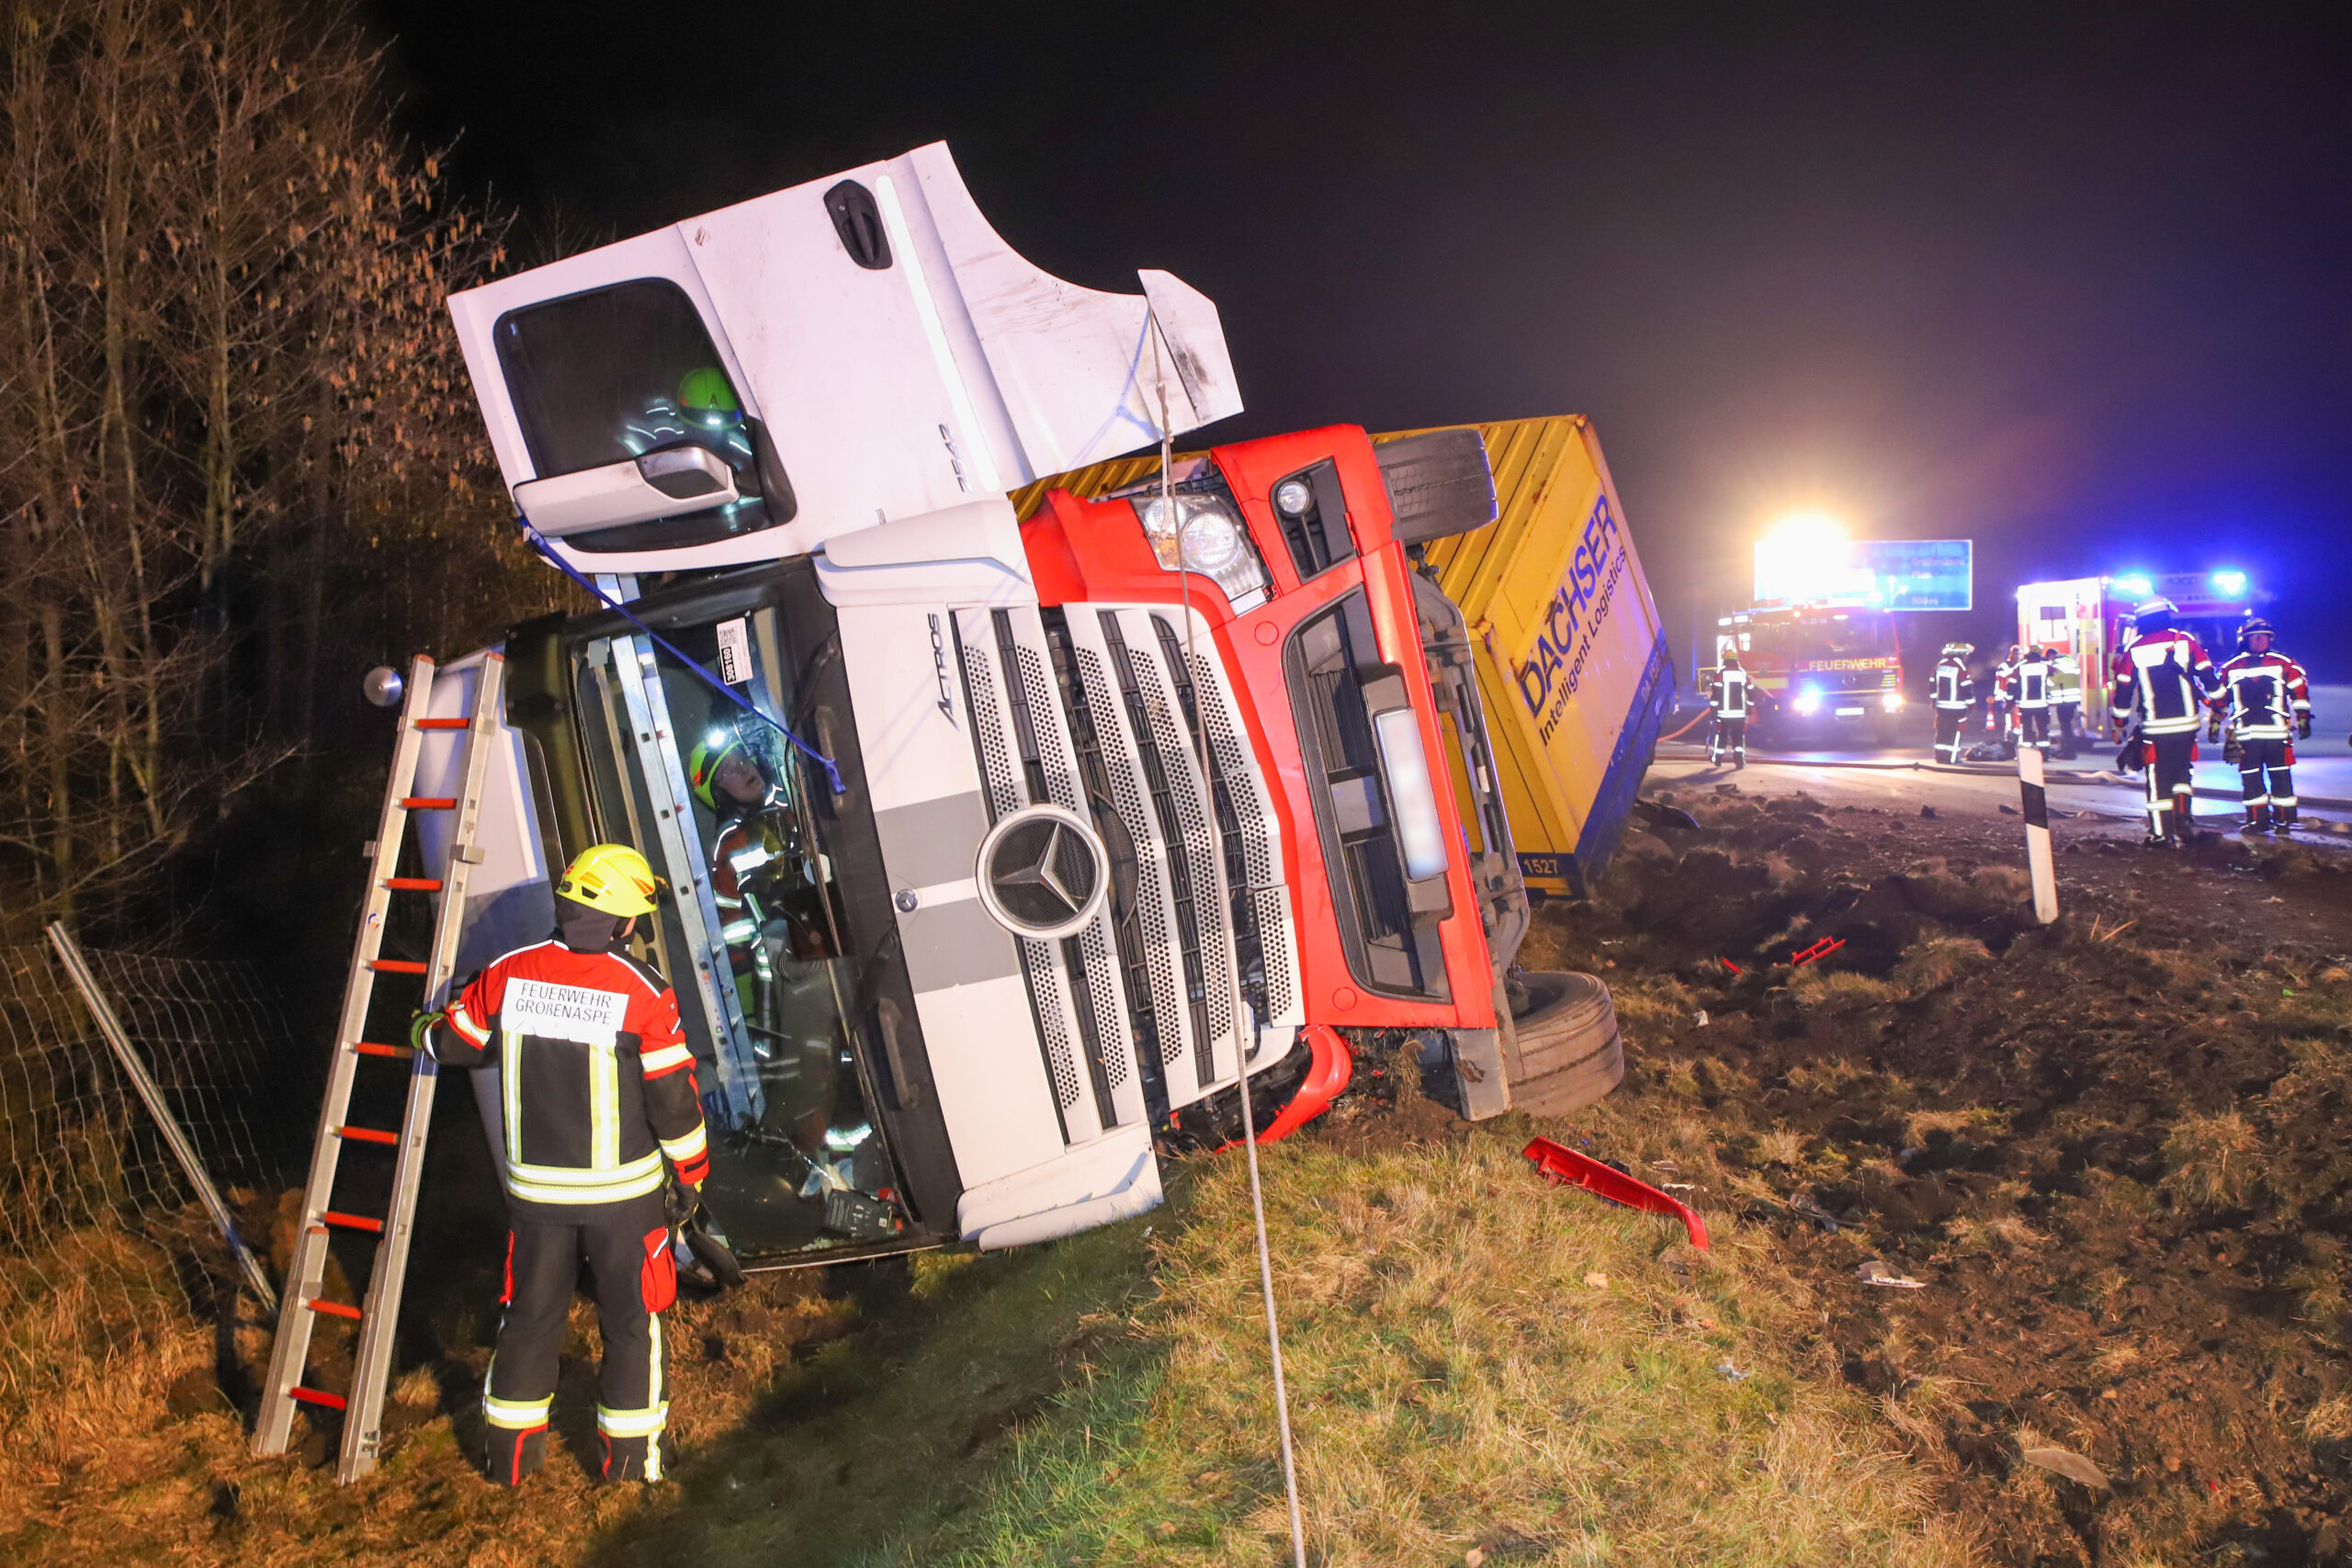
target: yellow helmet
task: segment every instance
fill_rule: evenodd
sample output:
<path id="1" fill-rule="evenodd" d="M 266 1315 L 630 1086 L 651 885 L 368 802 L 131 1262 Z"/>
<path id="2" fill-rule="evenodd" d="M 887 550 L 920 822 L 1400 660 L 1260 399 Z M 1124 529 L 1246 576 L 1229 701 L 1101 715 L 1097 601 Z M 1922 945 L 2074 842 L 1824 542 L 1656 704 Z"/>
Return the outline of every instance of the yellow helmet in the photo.
<path id="1" fill-rule="evenodd" d="M 657 882 L 647 861 L 638 851 L 624 845 L 606 843 L 590 847 L 574 859 L 557 886 L 557 894 L 616 917 L 630 917 L 652 912 Z"/>

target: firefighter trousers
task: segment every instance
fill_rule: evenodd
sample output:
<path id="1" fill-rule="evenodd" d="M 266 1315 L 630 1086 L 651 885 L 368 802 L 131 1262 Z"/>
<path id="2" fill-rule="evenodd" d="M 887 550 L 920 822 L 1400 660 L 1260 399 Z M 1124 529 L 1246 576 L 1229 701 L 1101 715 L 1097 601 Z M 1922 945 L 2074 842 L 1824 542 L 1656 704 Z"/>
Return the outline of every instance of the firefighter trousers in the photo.
<path id="1" fill-rule="evenodd" d="M 517 1485 L 543 1464 L 547 1428 L 572 1298 L 583 1258 L 593 1273 L 602 1343 L 597 1421 L 602 1473 L 608 1482 L 661 1478 L 660 1438 L 667 1419 L 661 1313 L 675 1299 L 675 1276 L 662 1192 L 641 1198 L 563 1210 L 546 1204 L 511 1214 L 503 1315 L 485 1389 L 488 1474 L 500 1484 Z"/>
<path id="2" fill-rule="evenodd" d="M 2018 710 L 2024 743 L 2036 749 L 2047 750 L 2050 737 L 2050 711 L 2048 707 L 2025 706 L 2021 705 Z"/>
<path id="3" fill-rule="evenodd" d="M 1732 717 L 1717 715 L 1714 720 L 1710 753 L 1710 762 L 1719 762 L 1727 755 L 1734 756 L 1744 766 L 1746 748 L 1745 738 L 1747 720 L 1744 716 Z"/>
<path id="4" fill-rule="evenodd" d="M 1965 708 L 1939 707 L 1936 711 L 1936 728 L 1934 749 L 1939 761 L 1953 765 L 1959 761 L 1962 749 L 1962 733 L 1969 710 Z"/>
<path id="5" fill-rule="evenodd" d="M 2294 760 L 2291 741 L 2282 738 L 2241 739 L 2239 764 L 2245 805 L 2251 813 L 2267 807 L 2275 822 L 2294 822 L 2297 813 L 2297 800 L 2292 786 L 2291 769 Z"/>
<path id="6" fill-rule="evenodd" d="M 2196 755 L 2195 738 L 2190 732 L 2143 737 L 2143 752 L 2151 836 L 2161 838 L 2177 837 L 2185 840 L 2191 832 L 2192 766 Z"/>

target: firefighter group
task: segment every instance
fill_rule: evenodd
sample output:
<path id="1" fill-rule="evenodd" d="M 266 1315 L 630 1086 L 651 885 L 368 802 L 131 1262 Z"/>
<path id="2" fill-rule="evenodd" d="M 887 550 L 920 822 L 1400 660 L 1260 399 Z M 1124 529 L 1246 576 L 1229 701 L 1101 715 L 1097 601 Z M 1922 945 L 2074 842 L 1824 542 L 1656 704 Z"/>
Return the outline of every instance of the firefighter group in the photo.
<path id="1" fill-rule="evenodd" d="M 2294 741 L 2310 738 L 2313 723 L 2306 671 L 2276 647 L 2276 630 L 2265 618 L 2251 617 L 2238 628 L 2236 652 L 2219 667 L 2191 631 L 2176 624 L 2179 612 L 2170 600 L 2156 597 L 2140 604 L 2109 673 L 2109 739 L 2122 741 L 2116 761 L 2123 772 L 2143 773 L 2150 846 L 2177 847 L 2188 842 L 2191 819 L 2191 772 L 2199 729 L 2224 747 L 2240 772 L 2245 833 L 2291 833 L 2299 815 L 2291 774 Z M 2020 745 L 2071 757 L 2090 737 L 2081 731 L 2082 676 L 2077 660 L 2040 647 L 2011 645 L 1984 682 L 1984 728 L 2004 755 Z M 1947 643 L 1932 675 L 1936 759 L 1950 765 L 1983 752 L 1968 741 L 1980 686 L 1971 671 L 1972 644 Z"/>

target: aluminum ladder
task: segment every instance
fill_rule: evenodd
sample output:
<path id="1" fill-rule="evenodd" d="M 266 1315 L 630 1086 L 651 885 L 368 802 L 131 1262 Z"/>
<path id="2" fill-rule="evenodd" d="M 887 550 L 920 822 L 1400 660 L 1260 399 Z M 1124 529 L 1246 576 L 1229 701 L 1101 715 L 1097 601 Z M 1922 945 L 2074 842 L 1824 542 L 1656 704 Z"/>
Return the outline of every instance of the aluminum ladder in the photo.
<path id="1" fill-rule="evenodd" d="M 437 1075 L 436 1063 L 403 1042 L 378 1043 L 364 1038 L 379 976 L 417 976 L 424 1009 L 443 1005 L 457 954 L 469 871 L 482 857 L 473 842 L 500 725 L 504 660 L 492 651 L 480 667 L 470 717 L 428 717 L 435 665 L 424 655 L 413 660 L 377 835 L 365 850 L 370 860 L 368 890 L 349 968 L 295 1247 L 253 1447 L 258 1456 L 280 1455 L 290 1444 L 298 1404 L 344 1412 L 337 1480 L 347 1483 L 373 1471 L 379 1457 L 382 1408 L 394 1346 Z M 335 1210 L 334 1191 L 343 1153 L 353 1143 L 390 1150 L 394 1162 L 389 1212 L 379 1217 Z M 405 1109 L 397 1132 L 348 1124 L 347 1115 L 359 1067 L 375 1059 L 402 1064 L 409 1071 Z M 342 1394 L 304 1382 L 313 1327 L 321 1314 L 357 1322 L 359 1328 L 350 1388 Z M 382 958 L 380 953 L 391 896 L 405 893 L 439 894 L 440 902 L 428 956 L 424 962 Z M 413 812 L 454 812 L 449 863 L 440 877 L 399 875 L 398 863 Z M 358 1305 L 325 1299 L 330 1239 L 337 1230 L 378 1237 L 363 1302 Z M 426 732 L 465 731 L 460 793 L 445 798 L 413 794 Z"/>

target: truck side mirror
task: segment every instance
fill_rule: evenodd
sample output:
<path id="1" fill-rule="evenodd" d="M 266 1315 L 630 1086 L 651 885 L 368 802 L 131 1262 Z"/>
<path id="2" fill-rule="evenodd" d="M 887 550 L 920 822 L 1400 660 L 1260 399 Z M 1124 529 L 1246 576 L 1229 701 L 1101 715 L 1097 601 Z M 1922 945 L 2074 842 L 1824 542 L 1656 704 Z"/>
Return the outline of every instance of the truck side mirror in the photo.
<path id="1" fill-rule="evenodd" d="M 650 453 L 634 459 L 516 485 L 512 492 L 516 507 L 542 536 L 557 537 L 731 504 L 741 499 L 732 470 L 718 456 L 700 446 L 684 446 Z"/>

